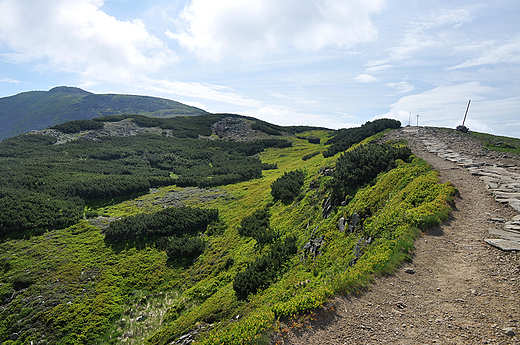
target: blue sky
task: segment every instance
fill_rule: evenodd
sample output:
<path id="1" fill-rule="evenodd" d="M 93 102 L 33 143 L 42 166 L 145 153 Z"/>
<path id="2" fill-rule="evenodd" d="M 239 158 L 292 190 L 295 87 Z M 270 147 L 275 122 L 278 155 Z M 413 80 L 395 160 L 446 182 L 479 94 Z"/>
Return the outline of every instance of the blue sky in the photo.
<path id="1" fill-rule="evenodd" d="M 254 116 L 280 125 L 298 125 L 302 124 L 340 128 L 355 126 L 382 117 L 399 119 L 406 126 L 412 112 L 412 124 L 454 128 L 462 122 L 468 100 L 472 100 L 466 124 L 472 130 L 520 138 L 520 2 L 516 0 L 473 1 L 355 0 L 168 0 L 0 0 L 0 98 L 31 90 L 47 90 L 57 85 L 77 86 L 96 93 L 119 93 L 148 95 L 172 99 L 213 112 L 228 112 Z"/>

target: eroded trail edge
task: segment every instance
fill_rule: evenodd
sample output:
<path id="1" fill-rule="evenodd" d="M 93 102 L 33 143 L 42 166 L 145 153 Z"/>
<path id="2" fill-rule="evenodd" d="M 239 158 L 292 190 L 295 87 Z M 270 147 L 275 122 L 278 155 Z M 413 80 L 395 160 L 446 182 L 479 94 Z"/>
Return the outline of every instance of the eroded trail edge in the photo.
<path id="1" fill-rule="evenodd" d="M 284 338 L 277 338 L 278 343 L 289 344 L 518 344 L 520 340 L 520 264 L 518 252 L 506 252 L 489 245 L 483 240 L 495 237 L 492 232 L 503 229 L 505 221 L 513 219 L 519 213 L 506 203 L 496 202 L 496 197 L 485 183 L 465 167 L 429 151 L 424 142 L 424 136 L 436 137 L 449 148 L 472 157 L 476 161 L 488 158 L 494 165 L 513 166 L 511 159 L 491 153 L 485 158 L 477 144 L 461 137 L 451 138 L 436 130 L 425 128 L 409 128 L 391 132 L 385 139 L 406 139 L 414 154 L 429 162 L 440 174 L 441 182 L 451 181 L 461 194 L 456 199 L 456 205 L 449 219 L 416 240 L 416 248 L 412 262 L 407 263 L 393 275 L 376 279 L 371 289 L 358 296 L 339 296 L 319 311 L 317 320 L 306 327 L 293 329 Z"/>

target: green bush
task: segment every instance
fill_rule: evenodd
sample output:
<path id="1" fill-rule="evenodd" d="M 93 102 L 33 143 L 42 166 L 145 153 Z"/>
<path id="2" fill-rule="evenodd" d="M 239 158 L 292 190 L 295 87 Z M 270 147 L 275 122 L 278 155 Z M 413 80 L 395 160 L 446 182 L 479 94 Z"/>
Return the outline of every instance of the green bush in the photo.
<path id="1" fill-rule="evenodd" d="M 153 214 L 140 214 L 133 216 L 126 217 L 120 220 L 112 222 L 105 231 L 105 239 L 109 242 L 115 243 L 154 240 L 161 237 L 168 237 L 176 235 L 193 234 L 205 232 L 209 223 L 218 220 L 218 209 L 213 209 L 205 210 L 205 209 L 186 207 L 168 208 Z"/>
<path id="2" fill-rule="evenodd" d="M 305 174 L 300 170 L 296 170 L 288 173 L 284 173 L 284 175 L 272 183 L 271 188 L 271 194 L 275 200 L 281 200 L 284 202 L 289 202 L 293 200 L 299 194 L 304 182 L 305 178 Z"/>
<path id="3" fill-rule="evenodd" d="M 75 120 L 53 126 L 52 129 L 55 129 L 63 133 L 77 133 L 81 131 L 92 130 L 102 129 L 104 127 L 104 123 L 92 120 Z"/>
<path id="4" fill-rule="evenodd" d="M 361 141 L 386 129 L 395 129 L 400 128 L 401 124 L 399 120 L 385 119 L 379 119 L 372 122 L 368 121 L 360 127 L 351 128 L 338 130 L 334 136 L 325 143 L 328 145 L 332 145 L 322 154 L 325 158 L 333 156 L 339 152 L 344 151 L 351 147 L 354 144 L 361 142 Z"/>
<path id="5" fill-rule="evenodd" d="M 316 156 L 320 154 L 322 152 L 315 152 L 308 154 L 302 157 L 302 160 L 305 161 Z"/>
<path id="6" fill-rule="evenodd" d="M 261 245 L 273 242 L 276 237 L 275 233 L 270 229 L 269 218 L 269 211 L 266 209 L 261 209 L 254 212 L 253 214 L 242 219 L 241 224 L 238 231 L 241 236 L 248 236 L 253 238 Z"/>
<path id="7" fill-rule="evenodd" d="M 169 261 L 178 262 L 183 262 L 190 263 L 204 252 L 205 248 L 205 242 L 199 237 L 190 237 L 186 235 L 181 237 L 171 237 L 168 246 L 166 249 L 167 256 Z"/>
<path id="8" fill-rule="evenodd" d="M 20 273 L 20 274 L 15 275 L 13 278 L 12 285 L 13 283 L 13 288 L 17 291 L 27 288 L 33 284 L 35 283 L 35 278 L 27 274 Z"/>
<path id="9" fill-rule="evenodd" d="M 384 144 L 383 145 L 373 144 L 374 145 L 360 146 L 353 150 L 341 155 L 336 164 L 333 177 L 329 184 L 333 192 L 334 198 L 342 200 L 344 196 L 351 193 L 364 184 L 369 183 L 381 173 L 395 168 L 397 159 L 408 160 L 412 153 L 408 147 L 400 147 L 398 148 Z"/>
<path id="10" fill-rule="evenodd" d="M 297 253 L 296 240 L 295 236 L 289 236 L 283 241 L 276 242 L 273 246 L 268 254 L 259 258 L 254 261 L 243 271 L 237 274 L 233 282 L 233 288 L 238 299 L 245 300 L 249 294 L 253 294 L 260 290 L 265 288 L 275 281 L 279 274 L 283 272 L 286 263 L 291 257 Z"/>

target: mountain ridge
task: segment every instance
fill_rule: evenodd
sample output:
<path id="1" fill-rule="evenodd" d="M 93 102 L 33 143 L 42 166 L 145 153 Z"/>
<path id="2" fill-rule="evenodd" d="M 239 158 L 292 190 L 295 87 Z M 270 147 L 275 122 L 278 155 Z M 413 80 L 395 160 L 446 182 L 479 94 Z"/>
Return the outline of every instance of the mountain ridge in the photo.
<path id="1" fill-rule="evenodd" d="M 0 141 L 10 137 L 28 132 L 32 130 L 40 130 L 69 121 L 93 119 L 97 117 L 127 114 L 136 114 L 162 118 L 180 116 L 190 116 L 206 114 L 204 110 L 167 99 L 154 97 L 122 94 L 95 94 L 76 87 L 59 86 L 46 91 L 29 91 L 6 97 L 0 98 L 0 121 L 2 125 L 0 129 Z"/>

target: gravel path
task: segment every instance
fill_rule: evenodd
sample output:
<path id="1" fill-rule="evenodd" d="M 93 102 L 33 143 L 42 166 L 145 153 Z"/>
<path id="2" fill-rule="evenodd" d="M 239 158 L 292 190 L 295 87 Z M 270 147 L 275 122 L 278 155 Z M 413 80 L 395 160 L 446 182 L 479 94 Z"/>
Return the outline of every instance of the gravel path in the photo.
<path id="1" fill-rule="evenodd" d="M 508 206 L 497 202 L 481 180 L 463 168 L 427 151 L 414 131 L 393 131 L 388 139 L 400 137 L 408 140 L 409 146 L 415 154 L 429 162 L 440 174 L 441 182 L 451 181 L 460 192 L 460 197 L 456 197 L 456 207 L 448 220 L 417 239 L 413 262 L 407 263 L 393 275 L 376 279 L 371 289 L 358 296 L 338 296 L 325 307 L 317 312 L 317 320 L 299 329 L 294 328 L 284 337 L 275 339 L 280 344 L 520 344 L 520 255 L 516 252 L 504 252 L 482 241 L 490 237 L 489 230 L 503 225 L 488 220 L 492 218 L 510 219 L 518 213 Z M 448 140 L 451 147 L 480 158 L 484 157 L 476 142 L 463 142 L 460 136 L 458 140 Z M 494 163 L 501 158 L 511 164 L 514 160 L 492 153 Z M 429 133 L 439 133 L 432 129 Z M 438 136 L 445 140 L 446 136 Z"/>

